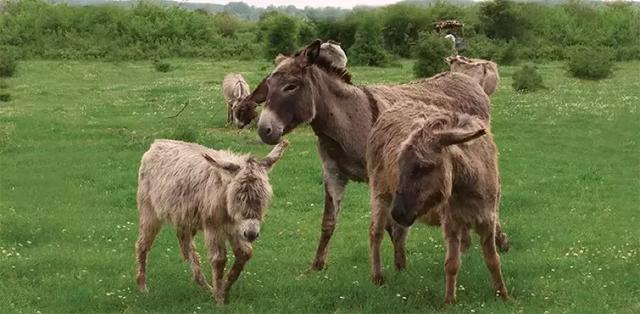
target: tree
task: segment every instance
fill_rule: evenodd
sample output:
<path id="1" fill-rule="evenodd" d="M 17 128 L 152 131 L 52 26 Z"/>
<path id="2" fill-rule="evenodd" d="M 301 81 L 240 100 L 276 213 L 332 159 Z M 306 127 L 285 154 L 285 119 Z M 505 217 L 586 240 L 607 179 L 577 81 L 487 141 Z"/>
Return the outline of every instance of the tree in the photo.
<path id="1" fill-rule="evenodd" d="M 446 39 L 433 32 L 427 32 L 422 34 L 416 49 L 415 53 L 417 60 L 414 66 L 414 74 L 418 77 L 428 77 L 446 70 L 448 67 L 444 61 L 444 58 L 452 54 L 451 43 Z"/>
<path id="2" fill-rule="evenodd" d="M 504 39 L 509 40 L 515 38 L 521 38 L 526 28 L 526 21 L 523 16 L 518 10 L 514 2 L 507 0 L 494 0 L 492 1 L 482 3 L 480 7 L 480 19 L 486 35 L 490 38 L 497 39 Z"/>
<path id="3" fill-rule="evenodd" d="M 295 18 L 282 14 L 271 14 L 270 16 L 261 22 L 264 23 L 264 36 L 266 57 L 270 59 L 281 53 L 287 55 L 294 53 L 296 49 L 297 39 L 299 32 L 299 23 Z"/>
<path id="4" fill-rule="evenodd" d="M 382 26 L 378 19 L 375 15 L 371 14 L 362 19 L 356 31 L 354 44 L 349 50 L 349 59 L 352 64 L 375 66 L 383 66 L 389 63 L 389 57 L 385 51 L 384 46 L 384 40 L 382 34 Z"/>

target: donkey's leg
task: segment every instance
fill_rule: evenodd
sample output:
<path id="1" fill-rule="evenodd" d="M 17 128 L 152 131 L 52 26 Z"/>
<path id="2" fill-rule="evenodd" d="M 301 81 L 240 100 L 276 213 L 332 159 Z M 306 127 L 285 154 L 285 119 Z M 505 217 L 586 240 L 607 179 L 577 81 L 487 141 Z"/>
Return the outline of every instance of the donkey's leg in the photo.
<path id="1" fill-rule="evenodd" d="M 497 221 L 496 224 L 495 243 L 500 252 L 507 252 L 509 249 L 509 239 L 506 233 L 503 232 L 499 221 Z"/>
<path id="2" fill-rule="evenodd" d="M 495 239 L 497 228 L 495 222 L 491 222 L 478 226 L 477 230 L 481 238 L 481 244 L 485 262 L 491 274 L 494 290 L 497 293 L 504 299 L 508 299 L 508 293 L 503 278 L 500 267 L 500 257 L 497 253 Z"/>
<path id="3" fill-rule="evenodd" d="M 211 289 L 213 288 L 208 284 L 204 275 L 201 268 L 200 261 L 200 257 L 196 250 L 194 238 L 196 233 L 195 230 L 190 230 L 180 229 L 177 233 L 178 238 L 181 251 L 184 259 L 189 262 L 192 270 L 193 276 L 193 280 L 199 285 L 204 288 Z"/>
<path id="4" fill-rule="evenodd" d="M 148 254 L 157 235 L 161 228 L 162 223 L 155 216 L 153 209 L 149 203 L 145 201 L 138 201 L 139 211 L 140 216 L 139 223 L 139 235 L 136 244 L 136 248 L 137 264 L 138 266 L 136 280 L 138 287 L 141 292 L 147 292 L 148 290 L 146 283 L 146 267 Z"/>
<path id="5" fill-rule="evenodd" d="M 384 280 L 381 264 L 381 246 L 384 235 L 384 230 L 388 223 L 388 218 L 390 207 L 390 200 L 377 195 L 371 195 L 371 222 L 369 232 L 370 245 L 371 263 L 371 277 L 373 282 L 378 285 L 383 284 Z M 371 193 L 374 194 L 373 190 Z"/>
<path id="6" fill-rule="evenodd" d="M 445 240 L 447 250 L 445 262 L 446 284 L 445 298 L 444 303 L 447 304 L 451 304 L 455 302 L 456 296 L 456 284 L 457 276 L 461 263 L 461 237 L 464 232 L 468 232 L 464 228 L 449 219 L 445 219 L 442 223 L 443 236 Z"/>
<path id="7" fill-rule="evenodd" d="M 212 268 L 214 285 L 215 288 L 214 295 L 215 302 L 219 304 L 224 304 L 224 281 L 223 279 L 225 266 L 227 261 L 226 254 L 226 250 L 225 237 L 221 235 L 212 228 L 204 228 L 204 237 L 208 252 L 208 259 Z"/>
<path id="8" fill-rule="evenodd" d="M 400 225 L 394 222 L 393 219 L 387 219 L 387 231 L 391 238 L 393 244 L 394 250 L 394 262 L 397 270 L 400 271 L 406 269 L 406 240 L 408 233 L 408 228 Z"/>
<path id="9" fill-rule="evenodd" d="M 341 200 L 345 191 L 348 180 L 345 176 L 340 173 L 335 162 L 327 157 L 323 156 L 324 182 L 325 195 L 324 204 L 324 211 L 321 230 L 321 235 L 317 250 L 316 255 L 311 267 L 314 270 L 320 270 L 324 268 L 326 264 L 326 260 L 328 249 L 328 244 L 333 234 L 340 209 Z"/>
<path id="10" fill-rule="evenodd" d="M 463 253 L 467 251 L 471 245 L 471 229 L 466 229 L 462 232 L 461 237 L 461 249 Z"/>
<path id="11" fill-rule="evenodd" d="M 252 257 L 253 251 L 251 243 L 247 242 L 236 237 L 230 240 L 231 241 L 235 259 L 232 267 L 228 273 L 226 282 L 224 290 L 225 294 L 225 297 L 228 296 L 230 289 L 240 275 L 247 261 Z"/>

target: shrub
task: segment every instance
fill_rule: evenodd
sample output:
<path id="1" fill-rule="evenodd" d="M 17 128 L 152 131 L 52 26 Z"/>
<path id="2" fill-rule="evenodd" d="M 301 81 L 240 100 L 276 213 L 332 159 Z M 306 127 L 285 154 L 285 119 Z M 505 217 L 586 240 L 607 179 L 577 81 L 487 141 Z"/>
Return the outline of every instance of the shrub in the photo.
<path id="1" fill-rule="evenodd" d="M 374 15 L 370 15 L 365 17 L 364 17 L 357 29 L 354 43 L 349 50 L 349 62 L 357 65 L 380 66 L 386 66 L 389 62 L 389 56 L 386 52 L 384 46 L 384 41 L 382 33 L 382 25 Z"/>
<path id="2" fill-rule="evenodd" d="M 9 86 L 10 85 L 6 82 L 2 80 L 0 80 L 0 89 L 7 89 Z"/>
<path id="3" fill-rule="evenodd" d="M 452 54 L 451 42 L 434 33 L 429 32 L 422 34 L 415 51 L 415 55 L 417 59 L 413 69 L 416 77 L 428 77 L 441 72 L 447 69 L 448 65 L 444 62 L 444 58 Z"/>
<path id="4" fill-rule="evenodd" d="M 0 77 L 11 77 L 15 74 L 17 66 L 17 62 L 14 56 L 6 52 L 0 52 Z"/>
<path id="5" fill-rule="evenodd" d="M 11 95 L 8 93 L 0 93 L 0 101 L 3 102 L 7 102 L 11 100 Z"/>
<path id="6" fill-rule="evenodd" d="M 517 61 L 518 57 L 518 43 L 515 41 L 511 41 L 504 46 L 497 61 L 500 65 L 509 65 L 513 64 Z"/>
<path id="7" fill-rule="evenodd" d="M 572 76 L 583 79 L 599 80 L 607 77 L 612 74 L 612 57 L 614 54 L 610 48 L 600 47 L 591 47 L 580 46 L 570 49 L 569 55 L 568 66 L 569 72 Z"/>
<path id="8" fill-rule="evenodd" d="M 171 71 L 171 66 L 169 63 L 158 60 L 154 60 L 153 65 L 156 71 L 165 73 Z"/>
<path id="9" fill-rule="evenodd" d="M 298 21 L 292 17 L 277 13 L 278 14 L 273 14 L 261 21 L 264 34 L 263 34 L 266 46 L 265 47 L 266 57 L 271 61 L 276 55 L 280 54 L 291 55 L 297 49 L 297 38 L 299 31 Z"/>
<path id="10" fill-rule="evenodd" d="M 513 81 L 512 86 L 516 91 L 523 92 L 531 92 L 539 90 L 544 88 L 542 76 L 538 73 L 536 67 L 533 65 L 524 65 L 518 70 L 513 74 Z"/>

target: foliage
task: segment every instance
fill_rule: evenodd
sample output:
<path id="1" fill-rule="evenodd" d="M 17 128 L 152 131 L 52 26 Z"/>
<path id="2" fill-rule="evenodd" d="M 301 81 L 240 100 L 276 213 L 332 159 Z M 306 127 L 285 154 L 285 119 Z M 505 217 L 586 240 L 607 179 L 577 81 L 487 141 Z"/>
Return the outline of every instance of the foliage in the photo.
<path id="1" fill-rule="evenodd" d="M 384 40 L 382 34 L 382 25 L 379 20 L 375 15 L 371 14 L 363 19 L 357 29 L 354 43 L 349 50 L 349 63 L 356 65 L 381 66 L 387 66 L 390 60 L 384 48 Z"/>
<path id="2" fill-rule="evenodd" d="M 299 22 L 295 18 L 279 13 L 270 14 L 259 22 L 260 28 L 263 32 L 263 37 L 265 45 L 265 56 L 269 59 L 273 59 L 276 55 L 281 54 L 289 55 L 295 52 L 298 48 Z"/>
<path id="3" fill-rule="evenodd" d="M 484 2 L 480 5 L 480 17 L 485 33 L 489 38 L 500 39 L 507 39 L 505 40 L 521 37 L 526 28 L 525 20 L 520 12 L 517 8 L 515 3 L 510 0 L 494 0 L 490 1 Z"/>
<path id="4" fill-rule="evenodd" d="M 613 66 L 612 59 L 612 53 L 611 49 L 604 47 L 593 47 L 577 46 L 570 49 L 568 61 L 568 69 L 570 74 L 575 77 L 585 79 L 597 80 L 605 78 L 611 75 Z"/>
<path id="5" fill-rule="evenodd" d="M 172 65 L 167 62 L 159 60 L 154 60 L 153 65 L 156 71 L 161 72 L 167 72 L 171 71 L 172 67 L 170 66 Z"/>
<path id="6" fill-rule="evenodd" d="M 432 32 L 426 32 L 421 35 L 421 38 L 416 48 L 415 54 L 416 60 L 413 70 L 416 77 L 429 77 L 445 70 L 449 67 L 443 60 L 452 53 L 451 43 L 439 35 Z"/>
<path id="7" fill-rule="evenodd" d="M 16 72 L 17 64 L 16 58 L 11 54 L 7 52 L 0 51 L 0 77 L 10 77 L 14 76 L 15 72 Z"/>
<path id="8" fill-rule="evenodd" d="M 11 95 L 8 93 L 0 93 L 0 102 L 7 102 L 11 100 Z"/>
<path id="9" fill-rule="evenodd" d="M 513 74 L 513 81 L 512 86 L 514 90 L 521 92 L 533 92 L 544 88 L 542 76 L 537 72 L 535 65 L 525 64 L 518 70 Z"/>
<path id="10" fill-rule="evenodd" d="M 458 5 L 442 1 L 432 1 L 428 7 L 414 2 L 405 2 L 376 9 L 332 10 L 308 10 L 306 15 L 292 7 L 273 8 L 257 10 L 242 3 L 232 3 L 226 6 L 224 12 L 210 16 L 201 11 L 188 11 L 179 6 L 159 1 L 143 1 L 118 5 L 74 6 L 63 2 L 52 4 L 42 0 L 10 0 L 5 2 L 0 18 L 0 50 L 10 49 L 22 59 L 85 59 L 122 60 L 180 57 L 203 57 L 215 59 L 252 59 L 266 55 L 270 58 L 277 53 L 291 53 L 315 38 L 337 40 L 347 52 L 356 42 L 356 33 L 371 15 L 376 16 L 374 29 L 381 26 L 384 53 L 404 58 L 410 57 L 421 33 L 432 30 L 432 22 L 444 19 L 458 19 L 465 23 L 464 36 L 468 48 L 460 54 L 509 63 L 518 60 L 563 60 L 567 58 L 566 48 L 571 46 L 612 47 L 615 60 L 640 60 L 640 6 L 624 3 L 595 4 L 591 2 L 574 0 L 558 5 L 504 0 Z M 256 23 L 258 10 L 262 13 Z"/>

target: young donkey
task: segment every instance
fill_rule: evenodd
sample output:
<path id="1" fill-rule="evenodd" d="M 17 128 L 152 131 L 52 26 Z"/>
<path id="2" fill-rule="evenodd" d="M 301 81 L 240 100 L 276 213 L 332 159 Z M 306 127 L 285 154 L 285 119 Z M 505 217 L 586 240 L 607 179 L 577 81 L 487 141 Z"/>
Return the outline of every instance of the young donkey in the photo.
<path id="1" fill-rule="evenodd" d="M 181 251 L 185 260 L 190 262 L 194 279 L 199 285 L 211 289 L 202 272 L 194 241 L 197 231 L 203 231 L 210 264 L 213 270 L 215 287 L 214 296 L 217 303 L 222 304 L 230 288 L 239 276 L 245 264 L 252 256 L 252 243 L 259 235 L 260 227 L 272 193 L 267 173 L 281 157 L 288 144 L 285 140 L 279 144 L 264 158 L 259 160 L 249 155 L 237 155 L 228 151 L 210 149 L 196 144 L 170 140 L 156 140 L 142 158 L 139 174 L 139 184 L 137 198 L 139 213 L 139 236 L 136 246 L 138 268 L 137 283 L 141 291 L 147 291 L 146 280 L 146 264 L 148 252 L 163 223 L 168 222 L 176 228 Z M 234 264 L 228 273 L 226 283 L 222 280 L 226 261 L 226 241 L 230 241 L 235 257 Z"/>
<path id="2" fill-rule="evenodd" d="M 384 112 L 375 124 L 369 136 L 367 150 L 367 163 L 370 180 L 372 208 L 372 219 L 370 229 L 370 238 L 372 265 L 372 279 L 379 284 L 383 281 L 380 252 L 384 230 L 391 218 L 405 228 L 411 226 L 417 218 L 432 225 L 440 224 L 448 253 L 445 260 L 446 286 L 445 303 L 454 303 L 456 292 L 456 278 L 461 262 L 461 254 L 469 245 L 468 241 L 470 229 L 475 229 L 480 236 L 484 259 L 492 278 L 494 288 L 505 300 L 508 296 L 500 268 L 500 258 L 496 249 L 496 242 L 500 189 L 497 162 L 497 150 L 491 134 L 484 122 L 467 114 L 448 111 L 437 107 L 416 102 L 407 102 L 396 105 Z M 404 248 L 405 237 L 391 237 L 395 248 Z M 405 262 L 396 249 L 396 264 Z"/>
<path id="3" fill-rule="evenodd" d="M 239 103 L 246 97 L 250 94 L 250 89 L 248 84 L 241 74 L 232 73 L 225 75 L 223 82 L 223 94 L 225 101 L 227 105 L 227 124 L 233 121 L 237 126 L 239 123 L 238 121 L 233 119 L 233 108 Z"/>
<path id="4" fill-rule="evenodd" d="M 451 72 L 457 72 L 465 74 L 474 79 L 483 89 L 487 95 L 491 95 L 496 90 L 500 83 L 500 79 L 497 64 L 493 62 L 481 59 L 471 59 L 460 56 L 450 56 L 445 59 L 450 66 Z"/>

